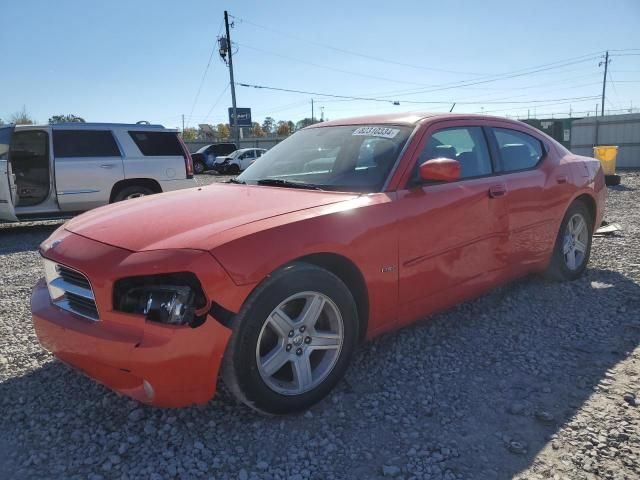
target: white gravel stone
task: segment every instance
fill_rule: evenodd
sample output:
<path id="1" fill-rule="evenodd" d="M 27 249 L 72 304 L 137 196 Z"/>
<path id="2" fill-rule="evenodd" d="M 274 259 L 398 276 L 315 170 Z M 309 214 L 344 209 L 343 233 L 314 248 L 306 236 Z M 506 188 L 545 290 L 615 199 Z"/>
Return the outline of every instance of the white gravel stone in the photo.
<path id="1" fill-rule="evenodd" d="M 60 363 L 39 347 L 30 319 L 29 295 L 43 268 L 36 248 L 61 222 L 46 222 L 35 225 L 0 225 L 0 477 L 19 480 L 35 478 L 113 479 L 215 478 L 225 480 L 373 478 L 392 474 L 403 479 L 460 480 L 560 478 L 571 480 L 640 478 L 640 386 L 640 207 L 640 173 L 623 173 L 622 186 L 609 189 L 606 220 L 619 223 L 623 230 L 614 236 L 595 238 L 589 267 L 583 278 L 564 284 L 548 283 L 532 275 L 426 320 L 376 339 L 359 348 L 346 375 L 327 400 L 314 407 L 311 414 L 263 419 L 235 401 L 221 384 L 217 397 L 206 406 L 172 410 L 147 407 L 115 394 Z M 202 174 L 195 178 L 202 183 L 225 179 Z M 514 442 L 527 447 L 511 454 Z"/>

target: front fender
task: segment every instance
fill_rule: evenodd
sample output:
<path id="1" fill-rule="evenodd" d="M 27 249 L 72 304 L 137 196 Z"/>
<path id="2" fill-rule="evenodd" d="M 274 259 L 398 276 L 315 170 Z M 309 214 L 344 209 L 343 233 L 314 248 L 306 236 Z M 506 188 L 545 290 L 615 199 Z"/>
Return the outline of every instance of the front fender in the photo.
<path id="1" fill-rule="evenodd" d="M 366 284 L 370 309 L 369 330 L 373 332 L 394 322 L 397 314 L 398 260 L 398 234 L 392 196 L 383 193 L 361 197 L 353 201 L 297 212 L 240 227 L 248 230 L 245 234 L 210 251 L 238 286 L 256 285 L 274 271 L 286 264 L 308 255 L 326 253 L 340 255 L 352 262 L 360 271 Z"/>

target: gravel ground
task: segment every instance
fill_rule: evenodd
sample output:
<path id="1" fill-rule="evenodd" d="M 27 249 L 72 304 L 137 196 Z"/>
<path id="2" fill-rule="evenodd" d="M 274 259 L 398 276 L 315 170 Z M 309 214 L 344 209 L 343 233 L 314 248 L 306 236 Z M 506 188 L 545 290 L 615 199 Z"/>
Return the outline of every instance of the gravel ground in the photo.
<path id="1" fill-rule="evenodd" d="M 400 331 L 383 336 L 360 348 L 345 379 L 327 399 L 303 415 L 265 419 L 239 404 L 221 387 L 218 396 L 205 407 L 168 410 L 146 407 L 116 395 L 60 363 L 39 347 L 31 325 L 28 300 L 31 287 L 42 274 L 36 248 L 60 222 L 0 227 L 0 478 L 106 478 L 327 479 L 350 478 L 459 479 L 547 478 L 578 479 L 640 479 L 640 259 L 640 172 L 624 174 L 622 186 L 610 189 L 606 219 L 620 223 L 624 231 L 614 236 L 595 239 L 590 267 L 581 280 L 563 284 L 547 283 L 536 277 L 527 278 Z M 205 175 L 198 178 L 203 183 L 222 179 Z"/>

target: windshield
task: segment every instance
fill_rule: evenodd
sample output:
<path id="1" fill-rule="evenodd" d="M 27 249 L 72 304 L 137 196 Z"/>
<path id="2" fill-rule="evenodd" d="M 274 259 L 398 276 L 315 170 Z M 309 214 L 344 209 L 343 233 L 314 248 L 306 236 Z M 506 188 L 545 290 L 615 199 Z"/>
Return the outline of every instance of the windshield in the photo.
<path id="1" fill-rule="evenodd" d="M 369 126 L 344 126 L 322 127 L 301 130 L 266 152 L 241 174 L 236 180 L 250 184 L 265 184 L 283 186 L 293 183 L 332 190 L 353 191 L 370 193 L 381 189 L 412 130 L 410 127 L 390 125 L 373 125 Z"/>
<path id="2" fill-rule="evenodd" d="M 205 151 L 212 145 L 206 145 L 198 149 L 195 153 L 205 153 Z"/>
<path id="3" fill-rule="evenodd" d="M 248 150 L 236 150 L 226 155 L 227 158 L 233 159 L 246 152 Z"/>

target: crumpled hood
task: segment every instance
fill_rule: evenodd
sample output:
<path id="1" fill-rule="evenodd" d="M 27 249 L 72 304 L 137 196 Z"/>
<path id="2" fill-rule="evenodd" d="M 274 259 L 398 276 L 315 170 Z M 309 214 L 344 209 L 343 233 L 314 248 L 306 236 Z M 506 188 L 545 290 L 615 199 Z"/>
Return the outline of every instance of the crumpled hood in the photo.
<path id="1" fill-rule="evenodd" d="M 199 248 L 209 249 L 214 247 L 216 235 L 237 227 L 284 214 L 353 199 L 358 194 L 233 184 L 216 184 L 208 186 L 193 188 L 133 199 L 92 210 L 67 222 L 64 229 L 93 240 L 134 251 L 174 248 Z"/>

